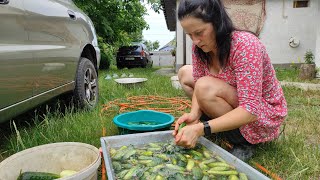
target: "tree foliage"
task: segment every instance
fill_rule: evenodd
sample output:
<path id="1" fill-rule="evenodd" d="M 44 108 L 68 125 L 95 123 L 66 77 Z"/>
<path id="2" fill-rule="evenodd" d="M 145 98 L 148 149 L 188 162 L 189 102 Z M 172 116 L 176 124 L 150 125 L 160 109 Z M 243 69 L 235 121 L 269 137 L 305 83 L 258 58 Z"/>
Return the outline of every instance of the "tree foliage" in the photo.
<path id="1" fill-rule="evenodd" d="M 151 8 L 156 12 L 159 13 L 161 9 L 162 11 L 163 9 L 163 8 L 161 4 L 161 0 L 147 0 L 147 3 L 150 4 L 151 4 Z"/>
<path id="2" fill-rule="evenodd" d="M 147 46 L 147 48 L 151 51 L 157 50 L 160 46 L 160 42 L 156 40 L 156 41 L 153 42 L 149 40 L 145 40 L 143 43 Z"/>
<path id="3" fill-rule="evenodd" d="M 147 23 L 144 19 L 144 16 L 147 15 L 147 9 L 143 5 L 140 0 L 90 0 L 92 1 L 84 0 L 73 0 L 76 5 L 81 9 L 89 16 L 93 23 L 95 27 L 96 31 L 98 35 L 98 39 L 100 48 L 105 57 L 110 61 L 114 60 L 114 56 L 118 47 L 122 45 L 127 45 L 131 42 L 143 42 L 143 37 L 142 33 L 144 29 L 148 29 L 149 27 Z M 161 9 L 161 5 L 160 0 L 146 0 L 157 13 Z"/>
<path id="4" fill-rule="evenodd" d="M 92 20 L 95 27 L 98 35 L 103 38 L 106 43 L 113 44 L 125 44 L 131 42 L 131 41 L 142 40 L 142 33 L 143 29 L 148 28 L 148 24 L 146 22 L 143 17 L 147 11 L 145 7 L 141 4 L 139 0 L 94 0 L 90 1 L 84 0 L 74 0 L 77 6 L 81 8 Z"/>

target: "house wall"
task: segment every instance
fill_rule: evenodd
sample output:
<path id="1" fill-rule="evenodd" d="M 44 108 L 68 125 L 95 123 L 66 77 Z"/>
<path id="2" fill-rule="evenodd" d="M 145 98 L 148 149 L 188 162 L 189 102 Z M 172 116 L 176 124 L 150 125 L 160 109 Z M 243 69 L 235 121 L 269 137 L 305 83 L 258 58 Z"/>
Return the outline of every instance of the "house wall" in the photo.
<path id="1" fill-rule="evenodd" d="M 286 64 L 304 62 L 303 58 L 306 51 L 310 49 L 315 54 L 317 67 L 320 67 L 320 23 L 319 19 L 320 15 L 320 1 L 316 0 L 310 0 L 310 7 L 306 8 L 293 8 L 293 0 L 266 0 L 266 20 L 262 31 L 260 34 L 260 38 L 265 46 L 273 64 Z M 186 54 L 187 52 L 186 64 L 191 64 L 191 55 L 187 53 L 191 51 L 191 47 L 192 41 L 188 38 L 186 38 L 187 43 L 186 48 Z M 289 41 L 292 36 L 300 40 L 299 46 L 295 48 L 289 47 Z M 179 22 L 177 22 L 177 29 L 181 28 Z"/>
<path id="2" fill-rule="evenodd" d="M 177 52 L 176 60 L 176 64 L 175 71 L 178 72 L 179 68 L 186 64 L 192 64 L 192 41 L 190 37 L 186 35 L 185 34 L 181 26 L 179 21 L 177 19 L 176 29 L 177 45 L 177 49 L 176 54 Z M 178 8 L 179 1 L 180 0 L 177 0 L 177 6 Z M 185 50 L 185 51 L 182 50 L 186 49 Z M 185 45 L 185 47 L 183 46 Z M 184 36 L 186 37 L 183 37 Z M 185 41 L 185 44 L 184 43 Z"/>
<path id="3" fill-rule="evenodd" d="M 266 0 L 266 14 L 267 12 L 265 23 L 262 31 L 260 35 L 260 39 L 265 45 L 272 62 L 272 63 L 276 64 L 291 63 L 297 63 L 304 62 L 303 58 L 306 51 L 310 49 L 315 55 L 316 51 L 317 37 L 318 32 L 319 22 L 319 0 L 310 0 L 310 7 L 304 8 L 293 8 L 293 0 Z M 300 42 L 299 46 L 295 48 L 289 47 L 289 39 L 293 37 L 301 41 Z"/>
<path id="4" fill-rule="evenodd" d="M 186 52 L 184 48 L 184 37 L 185 35 L 181 26 L 179 22 L 180 21 L 177 21 L 176 28 L 176 40 L 177 44 L 176 51 L 176 57 L 175 72 L 179 72 L 178 71 L 185 63 L 186 65 L 185 58 L 186 58 L 185 53 Z"/>
<path id="5" fill-rule="evenodd" d="M 315 22 L 317 22 L 317 28 L 316 43 L 315 58 L 316 66 L 318 69 L 317 73 L 317 77 L 319 77 L 320 79 L 320 22 L 319 20 Z M 320 17 L 320 2 L 318 2 L 318 12 L 317 17 Z"/>
<path id="6" fill-rule="evenodd" d="M 191 39 L 187 34 L 186 39 L 186 64 L 192 64 L 192 44 L 193 44 Z"/>

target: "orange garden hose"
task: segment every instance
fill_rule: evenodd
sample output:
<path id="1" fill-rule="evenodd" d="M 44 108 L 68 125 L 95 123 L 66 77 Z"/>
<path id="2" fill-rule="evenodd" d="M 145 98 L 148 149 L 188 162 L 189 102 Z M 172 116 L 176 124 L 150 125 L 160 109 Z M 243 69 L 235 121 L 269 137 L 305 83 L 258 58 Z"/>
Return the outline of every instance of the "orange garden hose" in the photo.
<path id="1" fill-rule="evenodd" d="M 191 108 L 191 102 L 188 98 L 184 97 L 173 97 L 171 98 L 159 96 L 154 96 L 148 95 L 150 96 L 133 96 L 126 98 L 120 99 L 116 99 L 107 103 L 107 104 L 102 105 L 103 107 L 101 110 L 100 116 L 101 118 L 106 114 L 113 112 L 120 113 L 133 111 L 140 110 L 153 110 L 171 114 L 172 115 L 176 118 L 180 117 L 186 110 L 187 108 Z"/>
<path id="2" fill-rule="evenodd" d="M 268 170 L 260 164 L 255 162 L 252 163 L 255 165 L 256 169 L 257 168 L 268 175 L 275 180 L 282 180 L 282 178 L 281 178 L 276 174 Z"/>

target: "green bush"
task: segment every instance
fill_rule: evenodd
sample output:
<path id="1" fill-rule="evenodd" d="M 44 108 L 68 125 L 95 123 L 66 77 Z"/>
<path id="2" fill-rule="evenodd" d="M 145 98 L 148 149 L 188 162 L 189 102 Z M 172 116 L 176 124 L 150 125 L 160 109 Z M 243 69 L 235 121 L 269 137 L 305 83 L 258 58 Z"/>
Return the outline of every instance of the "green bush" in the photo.
<path id="1" fill-rule="evenodd" d="M 107 56 L 103 51 L 101 54 L 100 67 L 100 69 L 109 69 L 110 65 L 110 61 Z"/>
<path id="2" fill-rule="evenodd" d="M 98 38 L 99 46 L 101 52 L 100 69 L 109 69 L 110 67 L 110 65 L 115 64 L 115 47 L 109 44 L 104 42 L 104 40 L 100 37 Z"/>
<path id="3" fill-rule="evenodd" d="M 314 58 L 314 56 L 311 50 L 308 50 L 305 54 L 304 58 L 305 62 L 305 63 L 310 64 L 314 64 L 315 63 Z"/>

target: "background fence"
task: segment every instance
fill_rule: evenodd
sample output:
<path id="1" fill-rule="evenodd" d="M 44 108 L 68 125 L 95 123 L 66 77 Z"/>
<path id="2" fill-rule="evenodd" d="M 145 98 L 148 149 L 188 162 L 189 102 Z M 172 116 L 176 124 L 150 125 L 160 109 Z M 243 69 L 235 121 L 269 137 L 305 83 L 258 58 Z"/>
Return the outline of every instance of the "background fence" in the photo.
<path id="1" fill-rule="evenodd" d="M 171 55 L 171 52 L 165 51 L 152 51 L 153 55 L 151 57 L 153 61 L 153 66 L 174 66 L 175 61 L 175 57 Z"/>

